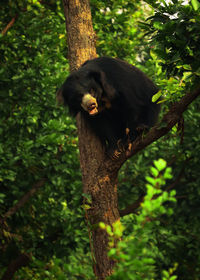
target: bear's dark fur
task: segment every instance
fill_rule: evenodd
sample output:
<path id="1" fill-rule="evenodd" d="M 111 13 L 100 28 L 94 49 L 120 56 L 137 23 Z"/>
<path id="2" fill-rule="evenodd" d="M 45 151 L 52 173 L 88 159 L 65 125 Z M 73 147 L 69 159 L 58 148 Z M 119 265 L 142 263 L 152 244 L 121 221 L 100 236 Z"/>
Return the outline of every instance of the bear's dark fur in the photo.
<path id="1" fill-rule="evenodd" d="M 121 147 L 127 148 L 128 140 L 133 141 L 138 135 L 142 128 L 149 128 L 153 126 L 157 119 L 160 108 L 158 104 L 152 102 L 152 97 L 158 90 L 151 80 L 141 71 L 135 67 L 121 60 L 107 57 L 103 57 L 90 60 L 85 62 L 78 70 L 71 73 L 62 86 L 58 94 L 62 96 L 64 104 L 68 105 L 71 114 L 75 116 L 80 111 L 81 111 L 95 133 L 98 135 L 102 142 L 107 148 L 108 153 L 111 155 Z"/>

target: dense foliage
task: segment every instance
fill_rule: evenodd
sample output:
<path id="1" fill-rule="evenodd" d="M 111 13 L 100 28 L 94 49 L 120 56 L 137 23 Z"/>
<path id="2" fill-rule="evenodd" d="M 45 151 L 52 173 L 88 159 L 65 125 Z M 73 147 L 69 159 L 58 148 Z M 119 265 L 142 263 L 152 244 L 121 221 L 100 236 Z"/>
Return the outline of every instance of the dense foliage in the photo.
<path id="1" fill-rule="evenodd" d="M 75 124 L 64 110 L 56 105 L 55 92 L 68 73 L 67 51 L 64 18 L 61 3 L 53 0 L 49 1 L 25 0 L 9 1 L 3 0 L 0 9 L 1 42 L 0 53 L 1 59 L 0 82 L 0 131 L 1 135 L 0 152 L 0 239 L 0 278 L 11 270 L 13 263 L 25 255 L 28 261 L 20 264 L 17 268 L 13 279 L 94 279 L 87 226 L 84 221 L 84 211 L 82 207 L 82 188 L 78 157 L 77 137 Z M 110 250 L 111 257 L 119 259 L 118 271 L 113 275 L 113 279 L 172 279 L 195 280 L 199 280 L 200 254 L 200 208 L 199 204 L 200 188 L 199 170 L 200 147 L 200 100 L 195 100 L 184 114 L 184 127 L 174 127 L 171 132 L 126 163 L 121 170 L 119 178 L 119 209 L 124 209 L 131 204 L 133 211 L 122 218 L 124 230 L 124 241 L 118 244 L 117 250 Z M 139 1 L 115 0 L 103 1 L 91 0 L 94 27 L 97 34 L 97 48 L 99 55 L 117 56 L 135 64 L 157 82 L 163 95 L 163 107 L 162 114 L 166 112 L 170 104 L 198 85 L 200 64 L 199 34 L 200 30 L 200 9 L 198 1 L 192 1 L 185 5 L 180 1 L 174 0 L 167 4 L 163 1 L 146 1 L 152 8 Z M 111 243 L 123 232 L 121 224 L 116 224 L 114 234 L 110 229 Z M 141 208 L 134 208 L 135 202 L 146 193 L 146 180 L 148 181 L 147 193 Z M 166 160 L 156 161 L 149 177 L 149 168 L 158 157 Z M 175 195 L 178 203 L 173 203 Z"/>
<path id="2" fill-rule="evenodd" d="M 190 83 L 192 83 L 193 87 L 197 85 L 199 81 L 200 71 L 199 63 L 200 57 L 200 51 L 198 46 L 199 42 L 199 38 L 198 34 L 200 29 L 199 12 L 199 7 L 200 5 L 198 1 L 191 1 L 192 4 L 188 5 L 180 5 L 180 1 L 174 0 L 166 4 L 163 0 L 163 5 L 159 4 L 154 1 L 146 1 L 154 7 L 156 12 L 154 14 L 147 22 L 146 28 L 151 35 L 154 46 L 154 53 L 156 53 L 160 60 L 163 68 L 169 76 L 181 76 L 183 80 L 188 80 L 190 77 Z"/>
<path id="3" fill-rule="evenodd" d="M 43 279 L 50 268 L 54 269 L 54 263 L 58 263 L 57 258 L 63 258 L 69 263 L 80 262 L 74 258 L 72 252 L 77 250 L 80 258 L 86 244 L 88 244 L 87 230 L 83 221 L 83 214 L 81 208 L 81 177 L 79 169 L 77 143 L 76 128 L 71 119 L 63 113 L 63 109 L 57 106 L 55 98 L 56 89 L 61 83 L 68 73 L 68 66 L 65 58 L 66 48 L 64 17 L 59 8 L 48 6 L 42 5 L 37 1 L 17 1 L 14 5 L 12 0 L 9 4 L 5 1 L 1 14 L 1 26 L 6 26 L 12 18 L 16 17 L 15 23 L 1 38 L 1 119 L 0 176 L 1 186 L 0 203 L 1 215 L 6 215 L 7 219 L 2 223 L 1 232 L 1 265 L 0 271 L 2 275 L 12 260 L 17 260 L 24 252 L 33 259 L 30 268 L 25 268 L 25 274 L 22 272 L 22 279 L 30 278 Z M 19 209 L 11 214 L 7 211 L 17 204 Z M 70 267 L 66 269 L 66 273 L 71 274 Z M 31 197 L 31 193 L 37 191 L 35 195 Z M 30 197 L 24 197 L 27 193 Z"/>

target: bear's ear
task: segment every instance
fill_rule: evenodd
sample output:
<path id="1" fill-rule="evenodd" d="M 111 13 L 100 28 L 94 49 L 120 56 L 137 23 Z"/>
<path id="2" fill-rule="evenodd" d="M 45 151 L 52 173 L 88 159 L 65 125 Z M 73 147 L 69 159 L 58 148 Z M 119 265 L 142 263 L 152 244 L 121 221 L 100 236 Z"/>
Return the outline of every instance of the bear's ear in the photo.
<path id="1" fill-rule="evenodd" d="M 114 99 L 116 97 L 117 93 L 115 89 L 112 84 L 110 84 L 106 77 L 106 76 L 105 72 L 101 71 L 93 71 L 89 73 L 91 74 L 90 75 L 98 84 L 102 87 L 103 91 L 106 96 L 110 100 Z"/>

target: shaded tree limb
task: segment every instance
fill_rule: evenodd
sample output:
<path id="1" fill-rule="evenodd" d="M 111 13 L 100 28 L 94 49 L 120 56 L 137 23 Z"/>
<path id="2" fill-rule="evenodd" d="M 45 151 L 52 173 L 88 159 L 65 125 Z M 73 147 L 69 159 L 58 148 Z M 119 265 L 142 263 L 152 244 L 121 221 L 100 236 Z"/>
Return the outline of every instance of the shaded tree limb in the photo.
<path id="1" fill-rule="evenodd" d="M 120 216 L 121 217 L 134 213 L 136 213 L 137 209 L 139 208 L 141 204 L 144 200 L 145 194 L 142 194 L 134 203 L 129 205 L 125 208 L 121 210 L 119 210 Z M 166 187 L 165 191 L 169 192 L 171 189 L 175 188 L 175 187 L 180 181 L 183 176 L 185 166 L 184 168 L 182 168 L 178 176 L 172 184 Z M 157 198 L 157 194 L 156 196 L 152 198 L 154 199 Z"/>
<path id="2" fill-rule="evenodd" d="M 129 205 L 125 208 L 121 210 L 119 210 L 120 216 L 121 217 L 125 216 L 132 213 L 136 213 L 137 209 L 141 206 L 140 205 L 144 200 L 145 194 L 142 194 L 134 203 Z M 180 171 L 178 175 L 174 181 L 164 189 L 165 191 L 169 192 L 170 190 L 175 188 L 176 186 L 180 181 L 183 178 L 186 165 L 186 163 L 192 158 L 190 158 L 185 161 L 184 165 Z M 157 195 L 153 198 L 153 199 L 157 197 Z"/>
<path id="3" fill-rule="evenodd" d="M 0 222 L 5 222 L 6 219 L 16 213 L 20 208 L 24 206 L 27 201 L 35 194 L 38 189 L 44 185 L 47 179 L 45 178 L 43 178 L 41 179 L 33 185 L 33 186 L 19 201 L 4 214 L 2 220 L 1 218 Z"/>
<path id="4" fill-rule="evenodd" d="M 142 195 L 132 204 L 127 206 L 125 209 L 119 210 L 120 217 L 122 217 L 132 213 L 135 213 L 138 208 L 139 208 L 141 203 L 144 201 L 144 196 L 146 195 Z"/>
<path id="5" fill-rule="evenodd" d="M 151 129 L 144 138 L 140 137 L 137 138 L 132 144 L 131 150 L 123 152 L 119 158 L 120 159 L 117 159 L 113 165 L 113 168 L 120 168 L 126 160 L 136 154 L 140 151 L 169 132 L 173 126 L 181 120 L 183 112 L 187 109 L 187 108 L 200 94 L 200 87 L 197 88 L 197 89 L 190 93 L 188 93 L 178 102 L 172 105 L 170 109 L 163 117 L 160 123 L 153 127 Z"/>
<path id="6" fill-rule="evenodd" d="M 170 131 L 172 127 L 182 119 L 182 114 L 187 108 L 200 94 L 200 87 L 190 93 L 186 94 L 180 101 L 172 105 L 170 109 L 164 116 L 160 123 L 153 127 L 147 134 L 144 138 L 140 137 L 133 142 L 131 150 L 127 152 L 127 151 L 122 154 L 119 159 L 114 162 L 113 167 L 119 169 L 126 160 L 145 148 L 146 147 L 166 134 Z M 131 213 L 134 213 L 143 201 L 145 195 L 141 195 L 133 204 L 128 206 L 124 210 L 119 210 L 120 218 Z M 174 183 L 167 188 L 167 192 L 168 191 L 173 188 L 178 182 L 183 175 L 183 168 Z M 110 167 L 110 159 L 105 163 Z"/>
<path id="7" fill-rule="evenodd" d="M 2 280 L 9 280 L 13 279 L 13 277 L 16 271 L 20 269 L 21 267 L 26 266 L 27 266 L 31 259 L 31 256 L 28 254 L 24 253 L 22 254 L 21 254 L 15 259 L 11 261 L 1 279 Z"/>
<path id="8" fill-rule="evenodd" d="M 199 88 L 192 92 L 187 94 L 178 102 L 172 105 L 170 109 L 167 114 L 165 114 L 163 118 L 159 124 L 151 129 L 151 130 L 144 139 L 135 142 L 129 154 L 127 154 L 127 157 L 130 157 L 134 155 L 138 152 L 143 149 L 147 146 L 163 136 L 168 133 L 175 124 L 179 122 L 179 121 L 182 117 L 183 112 L 187 109 L 188 105 L 190 105 L 200 94 L 200 86 Z M 165 124 L 164 126 L 161 124 Z"/>

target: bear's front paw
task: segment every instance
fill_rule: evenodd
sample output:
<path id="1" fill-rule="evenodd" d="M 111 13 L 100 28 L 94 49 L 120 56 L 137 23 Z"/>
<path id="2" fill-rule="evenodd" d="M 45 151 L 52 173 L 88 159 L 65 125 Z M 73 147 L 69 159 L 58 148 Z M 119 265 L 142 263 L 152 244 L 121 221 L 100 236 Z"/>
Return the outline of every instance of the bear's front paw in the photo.
<path id="1" fill-rule="evenodd" d="M 113 160 L 117 160 L 122 152 L 118 150 L 115 150 L 113 154 L 112 155 L 111 159 Z"/>
<path id="2" fill-rule="evenodd" d="M 113 147 L 108 149 L 107 150 L 106 152 L 110 159 L 115 160 L 117 160 L 122 152 L 123 151 L 120 151 L 116 146 L 115 148 Z"/>

